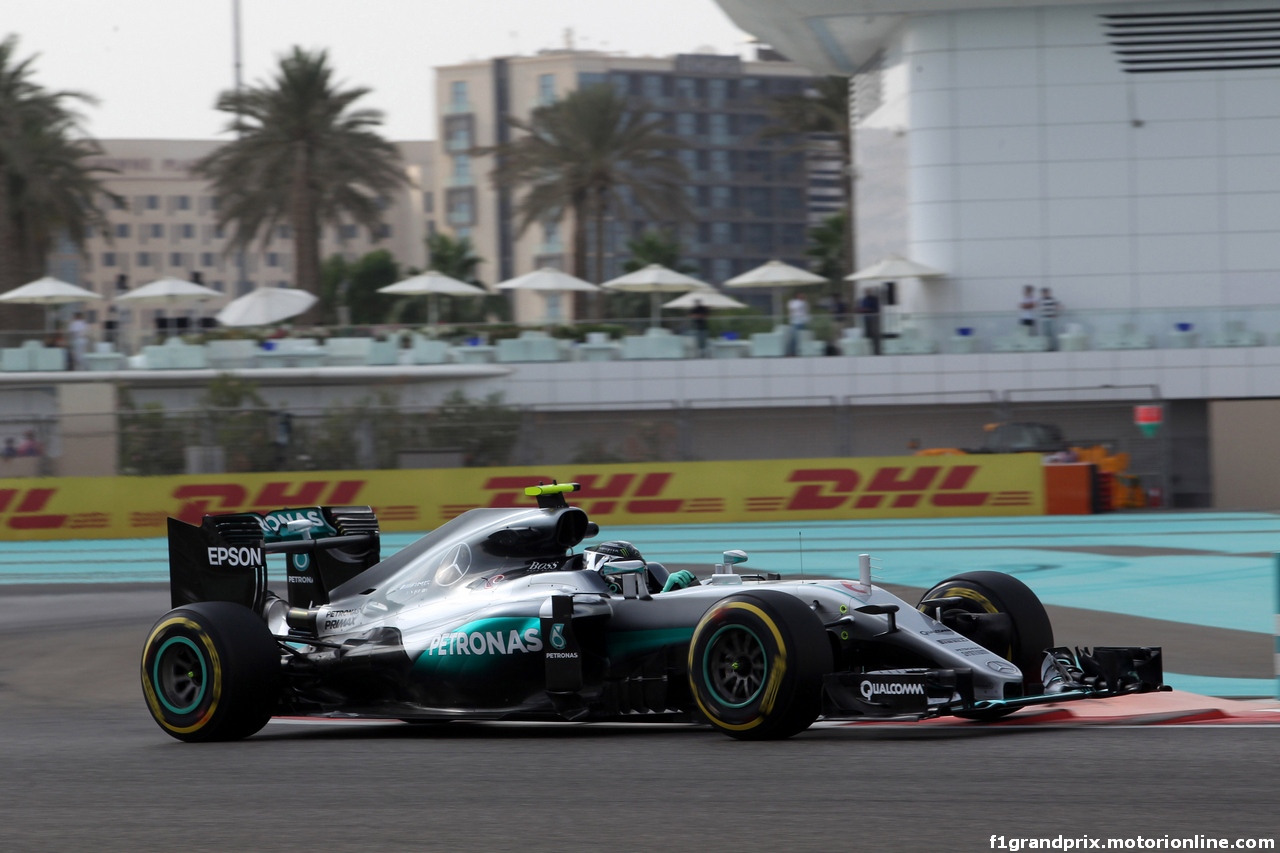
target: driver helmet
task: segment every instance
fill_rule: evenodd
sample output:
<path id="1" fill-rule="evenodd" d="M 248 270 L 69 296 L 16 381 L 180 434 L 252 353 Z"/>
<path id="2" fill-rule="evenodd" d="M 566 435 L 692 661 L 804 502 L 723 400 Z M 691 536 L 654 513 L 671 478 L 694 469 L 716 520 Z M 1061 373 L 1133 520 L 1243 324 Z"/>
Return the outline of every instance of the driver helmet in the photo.
<path id="1" fill-rule="evenodd" d="M 607 563 L 634 560 L 645 561 L 638 550 L 630 541 L 616 540 L 593 545 L 584 550 L 584 567 L 589 570 L 598 570 Z"/>

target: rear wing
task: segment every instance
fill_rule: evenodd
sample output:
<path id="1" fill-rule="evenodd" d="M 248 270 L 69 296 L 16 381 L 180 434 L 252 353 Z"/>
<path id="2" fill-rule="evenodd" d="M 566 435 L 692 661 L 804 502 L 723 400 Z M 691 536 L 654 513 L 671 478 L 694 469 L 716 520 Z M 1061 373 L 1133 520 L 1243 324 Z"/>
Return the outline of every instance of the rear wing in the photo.
<path id="1" fill-rule="evenodd" d="M 289 606 L 306 608 L 328 603 L 328 592 L 380 561 L 379 529 L 374 511 L 366 506 L 286 508 L 268 513 L 252 512 L 204 516 L 200 525 L 192 525 L 169 517 L 168 525 L 171 596 L 173 608 L 200 601 L 233 601 L 259 612 L 267 597 L 267 555 L 285 554 Z"/>

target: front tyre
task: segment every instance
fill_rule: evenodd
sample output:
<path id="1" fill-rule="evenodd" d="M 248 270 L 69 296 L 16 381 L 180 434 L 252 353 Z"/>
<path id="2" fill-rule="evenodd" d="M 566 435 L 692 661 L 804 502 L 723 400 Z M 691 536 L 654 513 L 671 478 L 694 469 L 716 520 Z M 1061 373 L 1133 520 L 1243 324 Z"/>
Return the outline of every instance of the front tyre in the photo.
<path id="1" fill-rule="evenodd" d="M 690 686 L 698 708 L 714 728 L 734 738 L 756 740 L 787 738 L 808 728 L 821 712 L 822 678 L 833 669 L 831 648 L 820 620 L 807 606 L 786 593 L 762 591 L 722 598 L 707 611 L 696 626 L 690 646 L 689 667 Z"/>
<path id="2" fill-rule="evenodd" d="M 152 717 L 170 736 L 189 742 L 237 740 L 256 733 L 268 722 L 276 706 L 279 692 L 280 650 L 263 620 L 247 608 L 230 602 L 201 602 L 174 609 L 161 618 L 152 629 L 144 645 L 141 669 L 142 690 Z"/>
<path id="3" fill-rule="evenodd" d="M 974 571 L 957 575 L 940 583 L 924 594 L 921 601 L 940 598 L 958 598 L 962 601 L 948 609 L 947 613 L 958 611 L 969 614 L 1006 614 L 1009 619 L 1009 632 L 998 642 L 993 642 L 991 638 L 973 635 L 971 639 L 1017 666 L 1023 674 L 1024 695 L 1042 694 L 1041 671 L 1045 650 L 1054 646 L 1051 622 L 1040 600 L 1028 586 L 1014 576 L 992 571 Z M 1015 709 L 1002 708 L 988 711 L 958 712 L 956 716 L 972 719 L 989 720 L 1012 714 Z M 968 637 L 965 626 L 947 619 L 944 612 L 944 623 Z"/>

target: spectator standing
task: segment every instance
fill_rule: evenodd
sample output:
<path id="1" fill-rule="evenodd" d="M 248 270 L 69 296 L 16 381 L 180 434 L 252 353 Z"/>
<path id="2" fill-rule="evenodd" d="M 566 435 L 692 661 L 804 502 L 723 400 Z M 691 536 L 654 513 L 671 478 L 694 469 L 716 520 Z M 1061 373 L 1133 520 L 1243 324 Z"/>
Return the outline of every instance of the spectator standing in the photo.
<path id="1" fill-rule="evenodd" d="M 837 294 L 831 299 L 831 310 L 834 320 L 834 325 L 837 330 L 842 330 L 845 326 L 848 311 L 848 307 L 841 295 Z"/>
<path id="2" fill-rule="evenodd" d="M 1038 302 L 1038 309 L 1040 332 L 1047 337 L 1049 350 L 1057 350 L 1057 344 L 1056 321 L 1061 312 L 1061 303 L 1053 296 L 1050 287 L 1043 287 Z"/>
<path id="3" fill-rule="evenodd" d="M 865 336 L 870 340 L 874 354 L 879 355 L 881 351 L 881 331 L 880 300 L 878 290 L 872 286 L 865 290 L 862 298 L 858 306 L 858 312 L 862 317 L 864 332 Z"/>
<path id="4" fill-rule="evenodd" d="M 699 355 L 705 358 L 707 347 L 709 320 L 709 310 L 700 299 L 695 299 L 694 305 L 689 312 L 689 316 L 695 335 Z"/>
<path id="5" fill-rule="evenodd" d="M 807 328 L 810 320 L 810 312 L 807 300 L 803 294 L 798 293 L 787 303 L 787 307 L 791 329 L 791 333 L 788 344 L 788 355 L 794 356 L 798 354 L 800 334 Z"/>
<path id="6" fill-rule="evenodd" d="M 68 331 L 71 354 L 72 369 L 77 370 L 84 369 L 84 358 L 88 344 L 88 325 L 82 312 L 76 312 L 68 327 Z"/>
<path id="7" fill-rule="evenodd" d="M 1019 321 L 1022 326 L 1027 327 L 1028 334 L 1036 335 L 1036 322 L 1037 302 L 1033 285 L 1028 284 L 1024 286 L 1022 297 L 1018 305 Z"/>
<path id="8" fill-rule="evenodd" d="M 12 436 L 4 438 L 3 448 L 0 451 L 0 459 L 7 461 L 16 457 L 19 455 L 15 440 Z"/>
<path id="9" fill-rule="evenodd" d="M 23 442 L 17 448 L 17 455 L 25 457 L 39 457 L 43 455 L 43 447 L 36 437 L 34 430 L 26 430 L 24 434 Z"/>

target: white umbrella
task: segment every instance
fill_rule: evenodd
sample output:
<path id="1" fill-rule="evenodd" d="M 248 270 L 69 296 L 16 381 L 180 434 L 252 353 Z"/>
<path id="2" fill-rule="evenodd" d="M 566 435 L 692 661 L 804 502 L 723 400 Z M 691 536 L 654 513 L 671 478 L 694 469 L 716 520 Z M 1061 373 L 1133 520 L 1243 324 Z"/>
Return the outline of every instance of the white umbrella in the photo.
<path id="1" fill-rule="evenodd" d="M 709 291 L 693 291 L 663 304 L 662 308 L 671 310 L 692 309 L 698 301 L 708 309 L 725 308 L 747 308 L 747 305 L 718 291 L 713 290 Z"/>
<path id="2" fill-rule="evenodd" d="M 164 278 L 133 289 L 116 297 L 116 303 L 123 303 L 122 307 L 176 308 L 178 305 L 204 302 L 223 296 L 220 292 L 193 282 L 172 278 Z"/>
<path id="3" fill-rule="evenodd" d="M 546 293 L 565 292 L 599 292 L 600 288 L 589 282 L 553 268 L 544 267 L 534 271 L 500 283 L 496 287 L 500 290 L 526 290 Z"/>
<path id="4" fill-rule="evenodd" d="M 877 280 L 890 280 L 902 278 L 930 278 L 946 276 L 944 272 L 897 255 L 891 255 L 878 263 L 850 275 L 844 279 L 850 281 Z"/>
<path id="5" fill-rule="evenodd" d="M 45 317 L 46 329 L 49 325 L 49 314 L 47 306 L 51 306 L 93 300 L 100 300 L 104 297 L 94 292 L 51 277 L 45 277 L 0 294 L 0 301 L 18 304 L 37 304 L 46 306 Z"/>
<path id="6" fill-rule="evenodd" d="M 771 288 L 773 295 L 773 316 L 781 316 L 781 288 L 807 286 L 828 283 L 828 279 L 813 273 L 785 263 L 779 260 L 771 260 L 760 266 L 724 282 L 725 287 L 742 288 Z"/>
<path id="7" fill-rule="evenodd" d="M 317 302 L 317 297 L 306 291 L 293 288 L 262 287 L 232 301 L 216 315 L 218 322 L 225 326 L 249 326 L 266 325 L 279 322 L 306 312 Z"/>
<path id="8" fill-rule="evenodd" d="M 549 292 L 579 291 L 586 292 L 596 292 L 600 289 L 596 285 L 556 269 L 547 266 L 534 271 L 500 283 L 496 287 L 500 290 L 516 289 Z"/>
<path id="9" fill-rule="evenodd" d="M 429 270 L 423 273 L 393 284 L 378 289 L 379 293 L 395 295 L 427 295 L 429 299 L 429 322 L 433 325 L 438 322 L 438 295 L 480 297 L 487 295 L 487 290 L 456 279 L 434 270 Z"/>
<path id="10" fill-rule="evenodd" d="M 656 263 L 601 284 L 603 288 L 632 292 L 648 292 L 651 297 L 651 323 L 655 326 L 659 325 L 660 311 L 658 299 L 660 293 L 695 291 L 703 291 L 714 292 L 711 286 L 700 280 Z"/>
<path id="11" fill-rule="evenodd" d="M 220 292 L 193 282 L 172 278 L 165 278 L 144 285 L 116 297 L 116 302 L 125 302 L 135 307 L 163 307 L 186 303 L 195 303 L 208 301 L 223 296 Z"/>
<path id="12" fill-rule="evenodd" d="M 0 300 L 20 304 L 36 304 L 51 305 L 64 304 L 90 300 L 100 300 L 104 297 L 94 292 L 51 277 L 44 277 L 4 293 L 0 295 Z"/>

